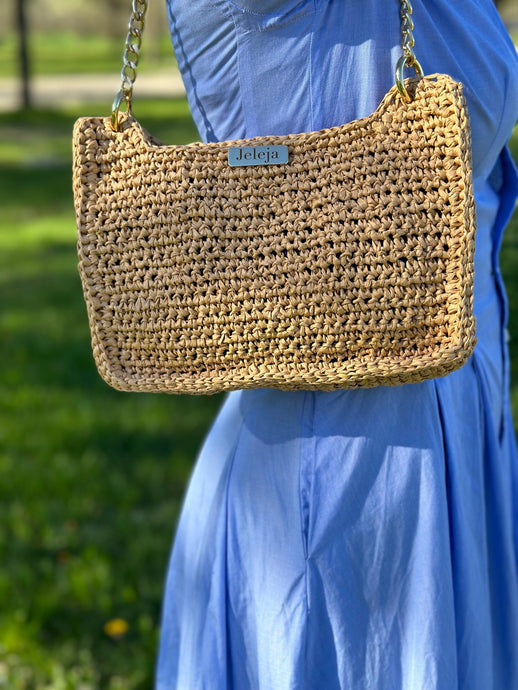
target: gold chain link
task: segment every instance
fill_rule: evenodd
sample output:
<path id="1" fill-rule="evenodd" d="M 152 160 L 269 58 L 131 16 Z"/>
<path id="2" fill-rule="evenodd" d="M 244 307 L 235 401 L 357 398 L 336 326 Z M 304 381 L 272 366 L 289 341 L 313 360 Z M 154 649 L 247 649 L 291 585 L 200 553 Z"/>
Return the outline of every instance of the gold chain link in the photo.
<path id="1" fill-rule="evenodd" d="M 127 112 L 131 115 L 131 103 L 134 83 L 136 79 L 141 45 L 144 28 L 144 20 L 148 5 L 148 0 L 132 0 L 132 13 L 130 18 L 128 31 L 123 58 L 123 66 L 121 72 L 121 85 L 112 105 L 112 112 L 111 121 L 112 127 L 115 131 L 119 131 L 119 114 L 122 104 L 126 103 Z"/>
<path id="2" fill-rule="evenodd" d="M 402 43 L 402 48 L 404 53 L 409 59 L 408 64 L 412 64 L 416 59 L 413 49 L 415 45 L 415 40 L 413 35 L 414 25 L 412 18 L 413 9 L 409 0 L 401 0 L 401 21 Z"/>
<path id="3" fill-rule="evenodd" d="M 412 67 L 415 71 L 417 76 L 423 77 L 423 70 L 414 52 L 415 42 L 413 33 L 414 27 L 414 23 L 412 18 L 413 8 L 410 0 L 401 0 L 401 22 L 402 44 L 403 55 L 399 60 L 396 67 L 396 81 L 397 87 L 406 102 L 410 102 L 412 100 L 406 89 L 404 82 L 404 71 L 405 67 Z"/>

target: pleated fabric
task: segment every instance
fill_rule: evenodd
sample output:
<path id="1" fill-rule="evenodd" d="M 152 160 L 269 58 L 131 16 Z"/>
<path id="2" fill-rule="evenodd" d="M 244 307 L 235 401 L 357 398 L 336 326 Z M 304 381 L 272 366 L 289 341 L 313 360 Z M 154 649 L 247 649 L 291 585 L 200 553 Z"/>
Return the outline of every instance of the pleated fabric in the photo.
<path id="1" fill-rule="evenodd" d="M 229 394 L 202 448 L 190 482 L 176 534 L 165 589 L 155 690 L 518 690 L 518 463 L 509 406 L 509 369 L 506 336 L 507 304 L 497 261 L 501 237 L 518 195 L 517 175 L 505 145 L 518 114 L 518 58 L 491 0 L 423 0 L 414 7 L 416 51 L 425 73 L 446 72 L 464 83 L 472 125 L 475 197 L 477 205 L 475 304 L 478 345 L 465 367 L 445 378 L 400 387 L 331 392 L 243 391 Z M 399 2 L 390 0 L 168 0 L 172 39 L 194 117 L 204 140 L 306 131 L 335 125 L 370 114 L 393 83 L 393 68 L 400 54 Z"/>

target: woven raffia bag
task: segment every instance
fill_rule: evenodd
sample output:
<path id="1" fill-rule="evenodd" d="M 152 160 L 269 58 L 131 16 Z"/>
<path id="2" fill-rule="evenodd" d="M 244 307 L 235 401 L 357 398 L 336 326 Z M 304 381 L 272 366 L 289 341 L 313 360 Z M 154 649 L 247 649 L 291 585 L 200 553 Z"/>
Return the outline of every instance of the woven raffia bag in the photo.
<path id="1" fill-rule="evenodd" d="M 81 118 L 74 128 L 74 187 L 81 277 L 90 321 L 94 355 L 99 371 L 109 384 L 121 390 L 204 394 L 243 388 L 330 389 L 402 384 L 442 376 L 463 365 L 475 345 L 475 323 L 472 307 L 475 216 L 472 190 L 469 124 L 461 85 L 444 75 L 423 76 L 408 39 L 398 69 L 398 81 L 370 117 L 318 132 L 219 143 L 164 146 L 151 137 L 130 114 L 132 82 L 118 94 L 111 118 Z M 403 0 L 403 37 L 411 35 L 410 4 Z M 131 25 L 142 21 L 146 3 L 135 1 Z M 402 81 L 403 67 L 414 66 L 419 77 Z M 120 102 L 127 101 L 129 114 L 119 113 Z"/>

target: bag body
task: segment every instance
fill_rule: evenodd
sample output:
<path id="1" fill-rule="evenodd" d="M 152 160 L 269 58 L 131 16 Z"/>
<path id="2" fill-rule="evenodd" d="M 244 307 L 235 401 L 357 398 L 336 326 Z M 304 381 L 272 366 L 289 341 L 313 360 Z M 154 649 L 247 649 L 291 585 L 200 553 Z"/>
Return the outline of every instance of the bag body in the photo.
<path id="1" fill-rule="evenodd" d="M 217 143 L 162 146 L 128 115 L 115 132 L 108 118 L 80 118 L 74 128 L 74 188 L 81 278 L 89 316 L 95 361 L 104 380 L 120 390 L 179 393 L 209 393 L 244 388 L 315 389 L 326 390 L 409 383 L 444 375 L 464 364 L 476 343 L 472 304 L 475 223 L 468 116 L 461 85 L 444 74 L 406 81 L 412 99 L 407 103 L 394 86 L 372 116 L 324 131 Z M 287 162 L 278 156 L 276 147 L 287 147 Z"/>

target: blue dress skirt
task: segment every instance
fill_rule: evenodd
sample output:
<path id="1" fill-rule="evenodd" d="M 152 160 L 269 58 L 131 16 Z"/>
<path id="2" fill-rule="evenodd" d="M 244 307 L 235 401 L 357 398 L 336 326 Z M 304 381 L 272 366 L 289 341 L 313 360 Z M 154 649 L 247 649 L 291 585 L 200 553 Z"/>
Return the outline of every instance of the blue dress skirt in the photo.
<path id="1" fill-rule="evenodd" d="M 508 398 L 509 365 L 505 338 L 506 302 L 498 265 L 500 239 L 518 196 L 515 170 L 505 146 L 518 113 L 518 57 L 491 0 L 424 0 L 414 3 L 416 52 L 426 73 L 445 72 L 464 83 L 472 125 L 474 180 L 478 216 L 475 299 L 478 339 L 475 353 L 464 367 L 445 378 L 400 387 L 330 392 L 247 391 L 230 394 L 205 442 L 191 478 L 175 540 L 166 585 L 156 687 L 160 690 L 518 690 L 518 464 Z M 395 0 L 168 0 L 172 38 L 194 118 L 205 141 L 315 130 L 371 114 L 393 82 L 394 66 L 400 54 L 399 3 Z"/>

